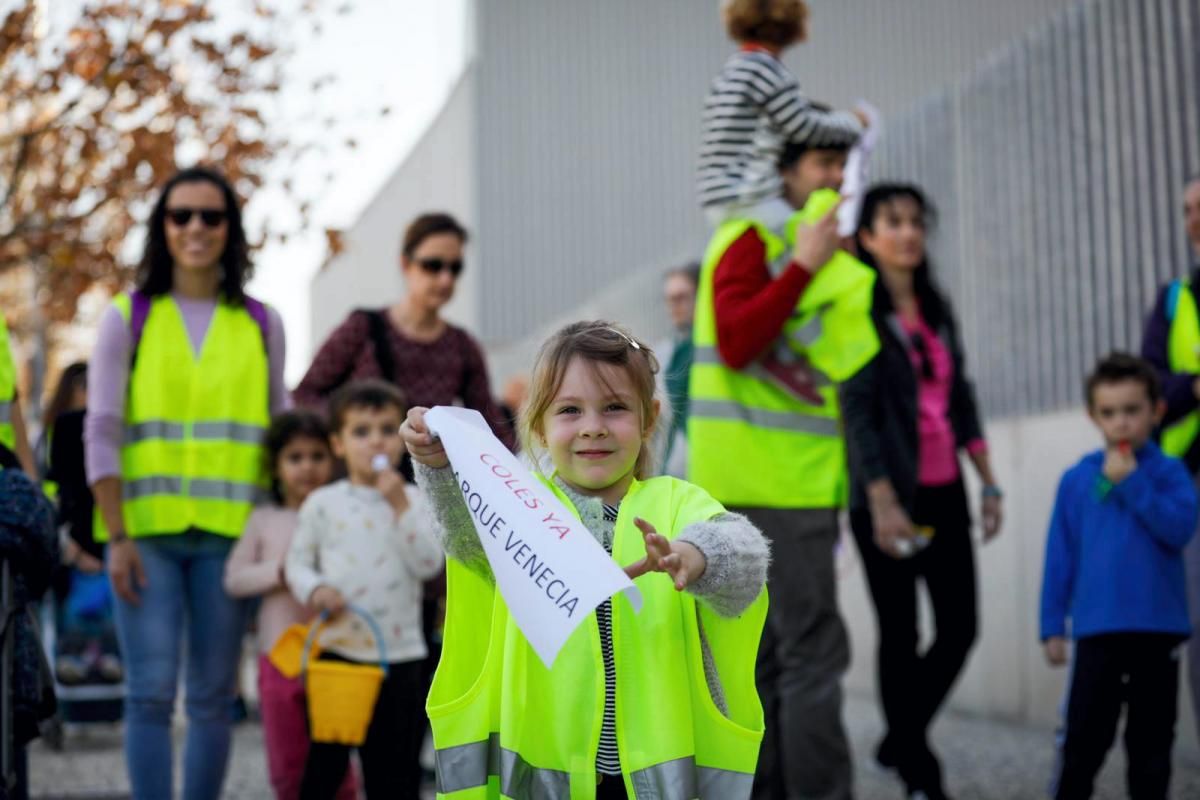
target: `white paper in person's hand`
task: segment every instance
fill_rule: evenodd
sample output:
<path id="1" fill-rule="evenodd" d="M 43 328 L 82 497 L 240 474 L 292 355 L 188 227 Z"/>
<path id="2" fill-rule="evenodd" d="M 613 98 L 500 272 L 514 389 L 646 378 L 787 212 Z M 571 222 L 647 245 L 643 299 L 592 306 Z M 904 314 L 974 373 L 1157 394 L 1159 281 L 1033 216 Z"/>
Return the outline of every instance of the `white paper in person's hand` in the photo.
<path id="1" fill-rule="evenodd" d="M 563 644 L 579 624 L 608 597 L 623 591 L 635 610 L 640 612 L 642 600 L 639 590 L 582 523 L 495 437 L 477 410 L 442 406 L 429 410 L 424 417 L 429 430 L 440 438 L 482 543 L 498 587 L 515 622 L 546 666 L 550 668 Z"/>
<path id="2" fill-rule="evenodd" d="M 844 170 L 844 177 L 839 193 L 845 199 L 838 210 L 838 234 L 843 237 L 853 235 L 856 229 L 864 195 L 867 185 L 867 176 L 871 154 L 881 135 L 882 125 L 880 111 L 864 101 L 860 101 L 855 105 L 868 119 L 869 125 L 857 144 L 850 150 Z"/>

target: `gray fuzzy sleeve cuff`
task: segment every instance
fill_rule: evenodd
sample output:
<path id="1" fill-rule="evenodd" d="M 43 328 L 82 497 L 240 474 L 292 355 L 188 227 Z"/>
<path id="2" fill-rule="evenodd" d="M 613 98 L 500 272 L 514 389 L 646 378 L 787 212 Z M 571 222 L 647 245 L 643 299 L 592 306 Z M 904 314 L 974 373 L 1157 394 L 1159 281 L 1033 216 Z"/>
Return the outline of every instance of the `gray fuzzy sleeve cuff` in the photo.
<path id="1" fill-rule="evenodd" d="M 462 563 L 472 571 L 489 579 L 494 579 L 486 556 L 452 468 L 432 468 L 413 460 L 416 481 L 429 500 L 430 511 L 434 522 L 434 532 L 447 556 Z"/>
<path id="2" fill-rule="evenodd" d="M 764 536 L 746 517 L 732 512 L 726 512 L 710 519 L 687 526 L 676 539 L 696 546 L 704 555 L 707 563 L 704 574 L 686 590 L 724 617 L 736 617 L 745 611 L 757 598 L 766 582 L 768 565 L 770 558 L 769 546 Z"/>

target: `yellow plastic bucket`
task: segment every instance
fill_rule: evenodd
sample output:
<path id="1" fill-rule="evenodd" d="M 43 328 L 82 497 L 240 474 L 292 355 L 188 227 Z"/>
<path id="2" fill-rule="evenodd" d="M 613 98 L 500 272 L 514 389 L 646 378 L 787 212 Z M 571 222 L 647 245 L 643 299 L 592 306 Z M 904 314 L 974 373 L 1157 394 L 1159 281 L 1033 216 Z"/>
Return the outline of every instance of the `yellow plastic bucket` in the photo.
<path id="1" fill-rule="evenodd" d="M 279 636 L 268 653 L 268 659 L 282 675 L 290 679 L 298 677 L 302 672 L 305 642 L 311 626 L 297 623 L 290 626 Z M 310 657 L 315 658 L 320 652 L 319 646 L 314 644 Z"/>
<path id="2" fill-rule="evenodd" d="M 380 652 L 380 666 L 313 660 L 311 650 L 318 631 L 329 619 L 326 613 L 311 626 L 305 641 L 302 660 L 310 728 L 310 737 L 313 741 L 357 746 L 364 742 L 382 682 L 387 673 L 386 653 L 381 632 L 373 618 L 364 610 L 352 605 L 347 608 L 362 618 L 371 628 Z"/>

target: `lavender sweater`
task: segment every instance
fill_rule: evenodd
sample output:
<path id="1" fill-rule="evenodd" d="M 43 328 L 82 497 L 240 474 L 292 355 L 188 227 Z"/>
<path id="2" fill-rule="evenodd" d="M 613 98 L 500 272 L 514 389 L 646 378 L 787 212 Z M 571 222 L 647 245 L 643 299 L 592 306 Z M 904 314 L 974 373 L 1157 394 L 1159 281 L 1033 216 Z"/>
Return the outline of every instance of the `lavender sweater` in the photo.
<path id="1" fill-rule="evenodd" d="M 131 337 L 128 324 L 116 307 L 109 307 L 101 318 L 94 351 L 89 363 L 88 384 L 88 407 L 84 430 L 88 483 L 93 485 L 102 478 L 120 476 L 120 450 L 124 433 L 125 404 L 129 377 Z M 281 318 L 273 308 L 268 307 L 267 349 L 270 381 L 269 394 L 270 411 L 272 415 L 291 407 L 291 399 L 285 384 L 283 374 L 286 351 L 285 334 Z M 172 297 L 180 309 L 194 352 L 200 351 L 216 306 L 216 300 L 186 298 L 174 293 Z"/>

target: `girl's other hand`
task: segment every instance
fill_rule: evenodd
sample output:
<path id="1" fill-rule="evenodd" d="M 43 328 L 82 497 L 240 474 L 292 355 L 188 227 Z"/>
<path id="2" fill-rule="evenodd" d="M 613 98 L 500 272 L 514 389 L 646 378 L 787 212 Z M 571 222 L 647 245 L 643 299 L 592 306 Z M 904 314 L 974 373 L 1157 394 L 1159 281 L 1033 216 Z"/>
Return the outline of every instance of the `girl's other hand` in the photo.
<path id="1" fill-rule="evenodd" d="M 435 469 L 448 466 L 449 462 L 440 440 L 429 431 L 424 418 L 428 409 L 424 407 L 414 407 L 408 410 L 407 417 L 400 429 L 406 448 L 416 461 Z"/>
<path id="2" fill-rule="evenodd" d="M 649 572 L 664 572 L 670 575 L 677 591 L 681 591 L 700 579 L 706 568 L 706 558 L 700 550 L 688 542 L 670 541 L 658 533 L 650 523 L 640 518 L 635 518 L 634 523 L 644 533 L 644 541 L 647 554 L 645 558 L 626 567 L 625 572 L 631 580 Z"/>

